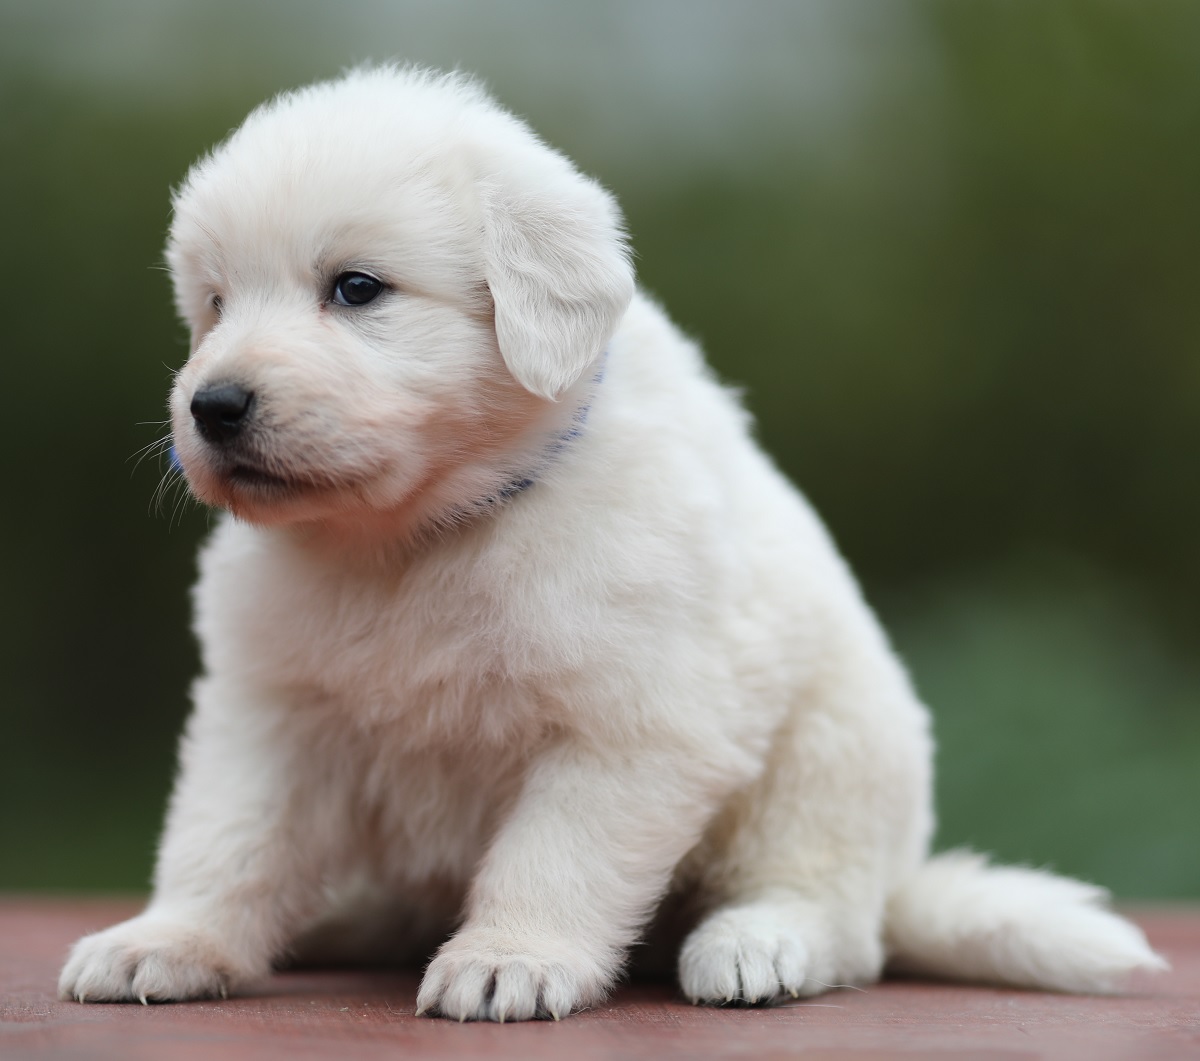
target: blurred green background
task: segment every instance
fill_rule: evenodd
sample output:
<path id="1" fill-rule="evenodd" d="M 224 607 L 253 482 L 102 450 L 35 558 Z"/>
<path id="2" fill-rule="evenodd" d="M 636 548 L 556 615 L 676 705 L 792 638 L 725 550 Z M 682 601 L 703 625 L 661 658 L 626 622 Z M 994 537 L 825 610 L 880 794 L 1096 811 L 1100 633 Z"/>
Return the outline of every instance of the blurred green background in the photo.
<path id="1" fill-rule="evenodd" d="M 187 591 L 207 516 L 193 505 L 151 505 L 162 465 L 132 456 L 161 435 L 170 372 L 187 353 L 159 264 L 171 185 L 260 98 L 360 61 L 393 57 L 479 72 L 505 101 L 618 194 L 629 217 L 643 282 L 745 392 L 765 444 L 821 509 L 883 615 L 938 720 L 940 844 L 964 844 L 1101 881 L 1124 898 L 1200 897 L 1200 663 L 1195 654 L 1200 576 L 1200 350 L 1200 4 L 1035 0 L 479 2 L 239 2 L 0 0 L 0 209 L 4 411 L 0 417 L 5 585 L 0 614 L 0 889 L 144 889 L 196 656 L 187 629 Z"/>

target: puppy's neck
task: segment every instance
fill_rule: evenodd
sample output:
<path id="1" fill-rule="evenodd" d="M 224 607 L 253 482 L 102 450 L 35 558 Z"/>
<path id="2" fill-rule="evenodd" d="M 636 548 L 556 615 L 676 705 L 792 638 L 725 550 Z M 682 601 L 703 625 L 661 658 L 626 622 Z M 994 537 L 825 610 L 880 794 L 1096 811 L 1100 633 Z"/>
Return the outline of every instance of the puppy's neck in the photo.
<path id="1" fill-rule="evenodd" d="M 536 484 L 541 474 L 561 457 L 566 449 L 583 435 L 596 393 L 604 378 L 608 355 L 606 350 L 586 384 L 564 407 L 572 410 L 570 416 L 560 428 L 557 436 L 542 442 L 528 471 L 515 473 L 496 491 L 486 491 L 462 508 L 453 512 L 450 517 L 452 522 L 468 522 L 509 501 Z"/>

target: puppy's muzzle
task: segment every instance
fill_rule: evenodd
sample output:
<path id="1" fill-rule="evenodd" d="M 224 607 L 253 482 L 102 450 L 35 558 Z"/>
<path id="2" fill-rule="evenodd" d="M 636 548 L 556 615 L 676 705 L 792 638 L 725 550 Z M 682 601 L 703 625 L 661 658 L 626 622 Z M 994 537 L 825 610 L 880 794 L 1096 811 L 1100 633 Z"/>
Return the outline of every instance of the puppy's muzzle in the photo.
<path id="1" fill-rule="evenodd" d="M 254 403 L 254 393 L 238 383 L 218 383 L 204 386 L 195 393 L 190 404 L 190 411 L 200 436 L 212 445 L 226 445 L 239 435 L 251 420 Z"/>

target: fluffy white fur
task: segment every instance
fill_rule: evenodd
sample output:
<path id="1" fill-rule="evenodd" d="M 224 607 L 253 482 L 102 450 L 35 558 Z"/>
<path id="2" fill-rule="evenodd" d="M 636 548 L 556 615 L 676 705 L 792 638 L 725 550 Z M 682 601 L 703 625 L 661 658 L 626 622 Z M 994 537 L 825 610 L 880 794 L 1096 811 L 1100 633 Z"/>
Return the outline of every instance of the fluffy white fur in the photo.
<path id="1" fill-rule="evenodd" d="M 203 660 L 148 909 L 135 919 L 79 941 L 61 975 L 61 996 L 82 1001 L 179 1000 L 236 991 L 294 952 L 433 956 L 420 989 L 419 1011 L 461 1019 L 558 1017 L 601 1000 L 649 924 L 678 947 L 682 991 L 697 1002 L 763 1001 L 876 980 L 887 961 L 922 972 L 1065 990 L 1112 991 L 1131 970 L 1161 966 L 1136 928 L 1101 908 L 1099 890 L 1031 870 L 991 869 L 973 855 L 926 857 L 932 827 L 928 717 L 818 518 L 751 441 L 744 412 L 657 306 L 636 291 L 618 212 L 610 197 L 467 80 L 383 67 L 286 95 L 260 109 L 191 173 L 178 194 L 167 256 L 194 347 L 172 393 L 175 443 L 193 493 L 228 512 L 204 550 L 194 604 Z M 226 445 L 205 440 L 188 409 L 200 388 L 233 381 L 255 394 L 246 429 Z M 369 272 L 388 288 L 358 308 L 335 304 L 331 291 L 345 271 Z"/>

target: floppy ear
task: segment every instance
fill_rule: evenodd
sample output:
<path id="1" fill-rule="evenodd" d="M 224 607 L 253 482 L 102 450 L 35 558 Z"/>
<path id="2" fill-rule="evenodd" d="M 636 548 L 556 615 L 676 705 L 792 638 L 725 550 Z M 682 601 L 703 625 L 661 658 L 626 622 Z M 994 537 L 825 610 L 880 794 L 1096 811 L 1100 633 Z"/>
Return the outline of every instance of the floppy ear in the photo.
<path id="1" fill-rule="evenodd" d="M 613 200 L 599 185 L 575 172 L 543 172 L 538 187 L 517 190 L 489 180 L 482 190 L 485 271 L 494 304 L 496 333 L 501 354 L 514 378 L 533 394 L 553 400 L 574 383 L 604 350 L 631 299 L 635 283 L 619 215 Z"/>

